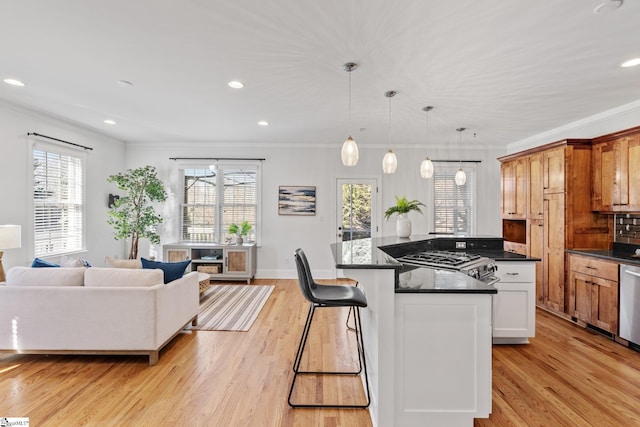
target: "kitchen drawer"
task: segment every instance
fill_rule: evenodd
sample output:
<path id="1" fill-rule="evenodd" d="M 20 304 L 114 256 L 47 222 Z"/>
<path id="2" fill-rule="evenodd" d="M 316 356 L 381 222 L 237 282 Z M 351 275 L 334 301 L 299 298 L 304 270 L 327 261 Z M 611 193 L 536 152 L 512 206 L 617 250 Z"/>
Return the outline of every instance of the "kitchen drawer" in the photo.
<path id="1" fill-rule="evenodd" d="M 619 268 L 618 263 L 602 260 L 592 257 L 570 254 L 569 259 L 569 270 L 589 275 L 618 282 L 618 272 Z"/>
<path id="2" fill-rule="evenodd" d="M 498 270 L 495 275 L 495 276 L 499 278 L 501 283 L 531 283 L 535 282 L 535 263 L 531 262 L 501 262 L 497 264 L 498 266 Z"/>

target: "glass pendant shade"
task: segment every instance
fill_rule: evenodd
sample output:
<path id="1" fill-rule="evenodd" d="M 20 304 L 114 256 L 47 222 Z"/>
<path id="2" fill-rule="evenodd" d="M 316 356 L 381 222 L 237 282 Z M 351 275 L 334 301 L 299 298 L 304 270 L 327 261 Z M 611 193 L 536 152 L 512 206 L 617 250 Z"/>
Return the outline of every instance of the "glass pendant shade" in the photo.
<path id="1" fill-rule="evenodd" d="M 397 159 L 395 153 L 394 154 L 390 148 L 385 155 L 382 162 L 383 172 L 386 174 L 394 174 L 397 168 Z"/>
<path id="2" fill-rule="evenodd" d="M 463 169 L 461 168 L 456 172 L 454 180 L 457 186 L 460 186 L 465 185 L 466 181 L 466 175 Z"/>
<path id="3" fill-rule="evenodd" d="M 358 147 L 356 143 L 350 135 L 343 144 L 341 152 L 341 156 L 342 162 L 344 166 L 354 166 L 357 164 L 359 157 L 359 152 Z"/>
<path id="4" fill-rule="evenodd" d="M 420 171 L 421 177 L 427 179 L 432 177 L 434 171 L 433 164 L 430 158 L 426 157 L 421 164 L 420 169 Z"/>

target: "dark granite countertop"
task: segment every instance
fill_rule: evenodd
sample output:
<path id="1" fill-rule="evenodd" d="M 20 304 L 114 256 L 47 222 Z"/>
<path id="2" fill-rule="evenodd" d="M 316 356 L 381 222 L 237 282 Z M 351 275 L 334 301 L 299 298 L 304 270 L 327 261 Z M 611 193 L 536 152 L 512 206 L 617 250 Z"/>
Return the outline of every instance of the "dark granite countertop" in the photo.
<path id="1" fill-rule="evenodd" d="M 394 258 L 421 250 L 455 250 L 478 254 L 500 261 L 539 261 L 539 259 L 509 252 L 503 250 L 503 238 L 491 236 L 414 235 L 409 238 L 388 237 L 361 239 L 336 243 L 331 245 L 337 269 L 396 269 L 396 293 L 497 293 L 495 287 L 483 283 L 461 273 L 430 268 L 420 268 L 404 266 Z M 464 248 L 458 247 L 464 242 Z"/>
<path id="2" fill-rule="evenodd" d="M 336 243 L 330 246 L 338 269 L 346 268 L 351 269 L 363 268 L 367 269 L 388 268 L 400 268 L 401 264 L 397 262 L 394 258 L 413 252 L 421 250 L 442 250 L 463 251 L 482 255 L 498 261 L 540 261 L 540 259 L 505 251 L 503 249 L 503 238 L 492 236 L 415 235 L 408 238 L 388 237 L 361 239 Z M 456 248 L 456 243 L 465 242 L 465 248 Z"/>
<path id="3" fill-rule="evenodd" d="M 427 268 L 414 267 L 401 270 L 395 292 L 400 293 L 479 293 L 497 294 L 497 290 L 494 286 L 488 285 L 459 272 Z"/>
<path id="4" fill-rule="evenodd" d="M 595 257 L 625 264 L 640 265 L 640 257 L 634 256 L 637 249 L 640 249 L 640 246 L 636 245 L 620 243 L 614 242 L 612 250 L 590 249 L 582 249 L 566 250 L 566 253 L 571 253 L 575 254 Z"/>

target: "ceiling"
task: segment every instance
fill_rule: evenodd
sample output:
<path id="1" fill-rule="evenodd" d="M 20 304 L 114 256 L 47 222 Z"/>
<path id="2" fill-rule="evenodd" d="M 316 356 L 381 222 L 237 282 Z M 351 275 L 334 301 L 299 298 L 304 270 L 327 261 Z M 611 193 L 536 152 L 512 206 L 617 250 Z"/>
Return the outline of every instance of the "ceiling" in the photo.
<path id="1" fill-rule="evenodd" d="M 350 132 L 361 146 L 457 143 L 457 127 L 467 127 L 465 137 L 483 145 L 505 145 L 612 108 L 640 100 L 640 67 L 620 68 L 621 61 L 640 56 L 640 0 L 625 0 L 620 9 L 594 14 L 594 7 L 603 0 L 457 0 L 453 1 L 419 0 L 111 0 L 11 0 L 4 2 L 0 17 L 0 99 L 59 117 L 124 141 L 185 143 L 198 141 L 239 144 L 340 146 Z M 352 100 L 351 129 L 349 123 L 348 74 L 342 67 L 345 62 L 356 62 L 359 68 L 351 73 Z M 18 88 L 1 82 L 10 76 L 27 84 Z M 245 82 L 244 90 L 228 88 L 230 79 Z M 383 94 L 390 89 L 398 92 L 390 101 Z M 433 105 L 428 121 L 421 108 Z M 270 127 L 257 126 L 258 120 L 268 120 Z M 134 86 L 122 86 L 118 80 L 130 81 Z M 104 119 L 116 120 L 116 125 L 103 124 Z"/>

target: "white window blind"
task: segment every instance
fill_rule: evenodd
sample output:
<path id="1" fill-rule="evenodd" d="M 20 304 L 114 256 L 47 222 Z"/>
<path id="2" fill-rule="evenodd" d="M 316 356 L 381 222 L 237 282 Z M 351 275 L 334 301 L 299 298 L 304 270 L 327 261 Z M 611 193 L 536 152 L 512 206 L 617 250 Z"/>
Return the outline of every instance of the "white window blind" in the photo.
<path id="1" fill-rule="evenodd" d="M 223 242 L 230 237 L 227 232 L 229 225 L 233 223 L 240 225 L 243 221 L 247 221 L 253 226 L 245 240 L 249 241 L 257 241 L 259 234 L 259 223 L 258 219 L 259 205 L 259 166 L 240 167 L 232 165 L 220 164 L 213 170 L 202 168 L 184 168 L 184 196 L 182 214 L 182 239 L 186 241 L 199 242 Z"/>
<path id="2" fill-rule="evenodd" d="M 76 252 L 84 249 L 84 219 L 83 210 L 84 162 L 82 157 L 49 148 L 33 147 L 33 195 L 34 217 L 34 255 L 38 257 Z"/>
<path id="3" fill-rule="evenodd" d="M 434 231 L 438 233 L 459 234 L 474 234 L 473 226 L 475 222 L 474 202 L 475 198 L 475 166 L 467 164 L 462 165 L 467 177 L 466 184 L 461 186 L 455 184 L 454 178 L 459 166 L 436 164 L 433 177 L 434 193 Z"/>

